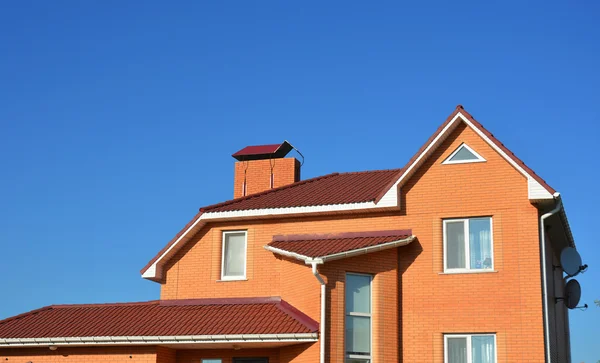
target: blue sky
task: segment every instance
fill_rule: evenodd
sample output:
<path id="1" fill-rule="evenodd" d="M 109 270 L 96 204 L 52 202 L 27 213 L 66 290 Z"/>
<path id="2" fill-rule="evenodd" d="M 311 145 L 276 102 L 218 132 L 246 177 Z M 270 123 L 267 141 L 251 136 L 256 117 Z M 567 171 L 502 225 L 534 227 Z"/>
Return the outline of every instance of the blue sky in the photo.
<path id="1" fill-rule="evenodd" d="M 0 247 L 4 274 L 0 318 L 54 303 L 73 303 L 157 299 L 159 285 L 141 279 L 138 271 L 189 219 L 201 206 L 232 197 L 233 152 L 246 145 L 290 141 L 306 155 L 303 178 L 334 172 L 401 167 L 459 103 L 563 195 L 578 248 L 591 269 L 578 278 L 583 286 L 583 301 L 591 305 L 600 295 L 599 248 L 593 228 L 598 219 L 598 151 L 600 83 L 600 2 L 580 1 L 482 2 L 412 2 L 402 5 L 397 2 L 185 2 L 175 5 L 149 1 L 1 2 L 0 7 L 0 161 L 3 171 L 0 180 Z M 571 312 L 573 362 L 600 360 L 600 308 L 591 307 L 585 312 Z"/>

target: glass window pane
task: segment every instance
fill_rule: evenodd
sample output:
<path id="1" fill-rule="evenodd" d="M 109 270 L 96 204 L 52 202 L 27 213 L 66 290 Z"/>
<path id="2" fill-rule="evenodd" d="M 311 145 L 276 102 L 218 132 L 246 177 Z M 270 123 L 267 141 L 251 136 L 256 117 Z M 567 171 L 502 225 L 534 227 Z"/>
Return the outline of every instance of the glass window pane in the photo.
<path id="1" fill-rule="evenodd" d="M 346 348 L 347 354 L 361 354 L 370 355 L 371 335 L 371 317 L 350 316 L 346 316 Z"/>
<path id="2" fill-rule="evenodd" d="M 470 269 L 492 269 L 492 254 L 491 231 L 491 218 L 475 218 L 469 220 L 469 232 L 470 262 Z"/>
<path id="3" fill-rule="evenodd" d="M 220 359 L 202 359 L 201 362 L 204 363 L 222 363 L 222 360 Z"/>
<path id="4" fill-rule="evenodd" d="M 349 358 L 344 362 L 349 363 L 369 363 L 370 361 L 371 360 L 365 359 L 359 359 Z"/>
<path id="5" fill-rule="evenodd" d="M 461 146 L 459 151 L 449 160 L 452 161 L 457 161 L 474 160 L 478 160 L 477 155 L 476 157 L 473 153 L 463 146 Z"/>
<path id="6" fill-rule="evenodd" d="M 245 233 L 229 233 L 225 234 L 224 269 L 224 276 L 233 277 L 243 277 L 245 274 L 245 258 L 246 252 L 245 241 L 246 237 Z"/>
<path id="7" fill-rule="evenodd" d="M 446 239 L 447 257 L 446 255 L 447 263 L 446 267 L 450 269 L 455 268 L 465 268 L 465 245 L 464 226 L 464 222 L 460 221 L 461 222 L 446 222 Z"/>
<path id="8" fill-rule="evenodd" d="M 495 350 L 494 337 L 490 335 L 491 336 L 475 336 L 471 337 L 472 349 L 472 363 L 495 363 Z"/>
<path id="9" fill-rule="evenodd" d="M 467 363 L 467 342 L 466 338 L 447 338 L 447 349 L 448 363 Z"/>
<path id="10" fill-rule="evenodd" d="M 350 312 L 371 313 L 371 308 L 370 304 L 371 296 L 371 289 L 370 285 L 371 281 L 371 276 L 347 274 L 346 281 L 346 312 Z"/>

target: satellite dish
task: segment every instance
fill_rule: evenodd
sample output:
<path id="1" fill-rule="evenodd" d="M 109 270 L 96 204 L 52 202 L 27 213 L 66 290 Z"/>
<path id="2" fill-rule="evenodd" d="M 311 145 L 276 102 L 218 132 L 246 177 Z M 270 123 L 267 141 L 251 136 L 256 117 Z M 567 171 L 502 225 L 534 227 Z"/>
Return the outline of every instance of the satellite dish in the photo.
<path id="1" fill-rule="evenodd" d="M 568 276 L 573 277 L 577 275 L 581 270 L 582 261 L 581 257 L 576 249 L 571 247 L 567 247 L 562 250 L 560 258 L 561 264 L 563 270 Z"/>
<path id="2" fill-rule="evenodd" d="M 569 309 L 573 309 L 577 307 L 579 303 L 581 296 L 581 287 L 578 281 L 573 279 L 566 284 L 565 293 L 565 304 Z"/>

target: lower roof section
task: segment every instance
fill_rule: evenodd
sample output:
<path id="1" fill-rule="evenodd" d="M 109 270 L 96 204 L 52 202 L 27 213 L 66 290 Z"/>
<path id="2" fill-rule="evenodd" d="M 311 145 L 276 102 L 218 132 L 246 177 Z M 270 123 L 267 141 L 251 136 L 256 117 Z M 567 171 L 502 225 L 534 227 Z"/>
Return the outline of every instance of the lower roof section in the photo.
<path id="1" fill-rule="evenodd" d="M 261 298 L 172 300 L 153 301 L 133 303 L 79 305 L 53 305 L 0 321 L 0 347 L 50 346 L 123 345 L 187 345 L 249 343 L 294 343 L 316 341 L 318 337 L 318 323 L 278 297 Z"/>
<path id="2" fill-rule="evenodd" d="M 308 263 L 322 263 L 329 261 L 378 251 L 407 245 L 413 241 L 415 237 L 410 230 L 383 230 L 381 231 L 355 232 L 324 234 L 312 234 L 282 235 L 274 236 L 272 242 L 265 246 L 265 249 L 277 254 L 298 259 Z"/>

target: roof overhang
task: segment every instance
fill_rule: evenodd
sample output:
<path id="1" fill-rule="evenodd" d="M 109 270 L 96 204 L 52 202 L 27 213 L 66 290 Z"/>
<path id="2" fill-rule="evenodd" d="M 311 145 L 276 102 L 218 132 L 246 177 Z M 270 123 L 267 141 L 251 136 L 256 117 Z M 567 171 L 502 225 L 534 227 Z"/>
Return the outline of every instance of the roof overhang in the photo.
<path id="1" fill-rule="evenodd" d="M 307 264 L 311 264 L 315 263 L 320 264 L 331 261 L 357 256 L 389 249 L 404 246 L 410 244 L 416 237 L 413 235 L 409 237 L 373 246 L 365 247 L 328 255 L 311 257 L 267 245 L 264 246 L 265 249 L 276 254 L 302 261 Z"/>
<path id="2" fill-rule="evenodd" d="M 452 132 L 460 123 L 464 123 L 474 131 L 511 165 L 526 178 L 528 187 L 528 197 L 531 202 L 540 205 L 552 202 L 558 193 L 545 182 L 511 152 L 459 105 L 456 109 L 401 171 L 396 179 L 382 191 L 375 201 L 367 202 L 329 205 L 277 208 L 214 212 L 201 212 L 162 250 L 141 270 L 142 277 L 154 281 L 162 281 L 163 267 L 170 257 L 207 223 L 235 219 L 257 219 L 304 215 L 362 213 L 398 209 L 400 200 L 400 189 L 433 152 Z M 563 208 L 563 220 L 566 221 L 566 215 Z M 571 235 L 571 243 L 574 245 Z"/>
<path id="3" fill-rule="evenodd" d="M 178 346 L 193 345 L 213 345 L 217 344 L 228 345 L 232 344 L 281 343 L 292 344 L 310 342 L 314 342 L 318 340 L 318 333 L 283 334 L 255 334 L 233 335 L 199 335 L 177 336 L 121 336 L 75 337 L 35 338 L 8 338 L 4 339 L 0 338 L 0 348 L 37 347 L 42 347 L 55 346 L 59 347 L 72 346 L 107 346 L 174 345 Z"/>
<path id="4" fill-rule="evenodd" d="M 263 219 L 302 215 L 305 216 L 339 214 L 357 214 L 376 211 L 383 212 L 398 209 L 398 193 L 390 191 L 377 203 L 373 202 L 355 203 L 330 205 L 316 206 L 260 209 L 236 211 L 216 212 L 201 212 L 197 214 L 179 234 L 144 267 L 141 272 L 143 278 L 155 281 L 161 281 L 163 276 L 163 266 L 174 254 L 208 223 L 213 222 L 228 221 L 233 219 L 237 220 L 252 219 Z"/>
<path id="5" fill-rule="evenodd" d="M 459 124 L 464 123 L 486 142 L 512 166 L 518 171 L 527 179 L 528 187 L 528 197 L 531 202 L 548 201 L 554 199 L 554 195 L 555 191 L 536 175 L 532 170 L 527 167 L 513 154 L 505 147 L 486 130 L 470 115 L 459 106 L 452 116 L 443 124 L 441 129 L 425 144 L 402 171 L 399 177 L 382 196 L 392 190 L 396 190 L 402 186 L 409 179 L 437 148 L 452 132 Z"/>

